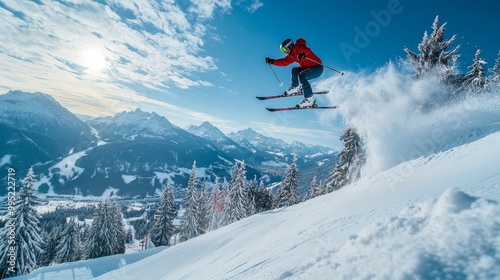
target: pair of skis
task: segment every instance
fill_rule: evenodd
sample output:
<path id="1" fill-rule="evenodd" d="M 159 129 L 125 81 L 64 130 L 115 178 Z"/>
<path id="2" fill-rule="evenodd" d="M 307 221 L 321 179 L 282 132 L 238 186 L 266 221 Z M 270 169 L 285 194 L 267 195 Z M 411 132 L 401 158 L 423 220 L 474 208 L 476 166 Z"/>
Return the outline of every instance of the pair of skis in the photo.
<path id="1" fill-rule="evenodd" d="M 306 107 L 302 107 L 302 108 L 297 106 L 293 107 L 271 108 L 267 108 L 265 109 L 271 112 L 284 111 L 298 110 L 313 109 L 334 109 L 339 107 L 337 106 L 319 106 L 315 103 L 311 106 Z M 260 100 L 267 100 L 281 98 L 297 96 L 303 96 L 303 93 L 294 93 L 296 94 L 291 94 L 285 95 L 285 94 L 269 96 L 257 96 L 256 98 Z M 326 94 L 330 91 L 318 91 L 320 92 L 316 92 L 312 93 L 315 95 Z"/>

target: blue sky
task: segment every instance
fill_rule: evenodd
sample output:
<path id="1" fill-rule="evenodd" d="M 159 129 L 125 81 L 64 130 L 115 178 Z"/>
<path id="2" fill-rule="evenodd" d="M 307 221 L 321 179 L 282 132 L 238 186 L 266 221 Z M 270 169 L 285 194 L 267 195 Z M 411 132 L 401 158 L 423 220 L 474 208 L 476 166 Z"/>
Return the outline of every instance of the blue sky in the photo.
<path id="1" fill-rule="evenodd" d="M 254 99 L 256 95 L 278 94 L 288 87 L 290 67 L 273 67 L 284 85 L 280 86 L 264 60 L 266 56 L 277 58 L 282 56 L 278 47 L 283 39 L 303 37 L 326 65 L 349 73 L 375 70 L 390 61 L 406 57 L 405 46 L 416 52 L 425 30 L 430 33 L 433 20 L 439 14 L 440 23 L 447 23 L 446 38 L 457 35 L 454 46 L 461 44 L 459 66 L 464 71 L 471 64 L 475 51 L 480 48 L 488 69 L 492 67 L 500 49 L 500 21 L 497 16 L 500 6 L 496 1 L 483 0 L 475 1 L 416 1 L 404 0 L 362 1 L 234 0 L 184 0 L 180 1 L 126 0 L 84 0 L 36 1 L 0 0 L 0 32 L 2 39 L 0 46 L 0 93 L 11 90 L 40 91 L 50 94 L 74 113 L 98 116 L 139 108 L 166 116 L 174 124 L 183 127 L 208 120 L 225 132 L 229 132 L 250 127 L 266 135 L 290 141 L 296 140 L 339 148 L 342 127 L 340 118 L 327 121 L 314 111 L 270 113 L 263 108 L 271 106 L 293 106 L 301 99 L 291 98 L 264 102 Z M 338 74 L 327 69 L 318 82 Z M 327 103 L 329 99 L 318 98 L 318 103 Z M 343 93 L 331 91 L 331 95 Z"/>

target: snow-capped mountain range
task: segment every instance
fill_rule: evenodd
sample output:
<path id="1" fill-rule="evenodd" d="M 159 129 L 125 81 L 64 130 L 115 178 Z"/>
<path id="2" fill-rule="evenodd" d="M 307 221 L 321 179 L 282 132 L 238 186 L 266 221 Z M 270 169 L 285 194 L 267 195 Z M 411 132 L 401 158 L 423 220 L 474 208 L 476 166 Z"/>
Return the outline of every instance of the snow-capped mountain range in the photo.
<path id="1" fill-rule="evenodd" d="M 328 167 L 331 171 L 336 160 L 335 153 L 328 148 L 297 143 L 288 144 L 281 140 L 265 136 L 249 129 L 226 135 L 207 121 L 199 126 L 191 126 L 185 130 L 171 123 L 168 119 L 155 113 L 145 112 L 139 109 L 110 116 L 81 120 L 47 94 L 12 91 L 0 96 L 0 140 L 3 147 L 0 156 L 1 168 L 15 167 L 20 180 L 30 166 L 34 166 L 36 174 L 39 174 L 37 185 L 39 192 L 53 195 L 62 194 L 100 195 L 112 189 L 114 193 L 123 196 L 143 196 L 156 194 L 169 181 L 181 191 L 186 184 L 190 168 L 195 160 L 201 177 L 207 177 L 212 182 L 216 176 L 229 178 L 234 160 L 244 160 L 247 164 L 247 178 L 251 180 L 254 176 L 265 179 L 268 183 L 279 182 L 283 176 L 282 171 L 291 160 L 294 154 L 299 153 L 299 166 L 303 167 L 305 176 L 302 180 L 307 181 L 315 169 Z"/>

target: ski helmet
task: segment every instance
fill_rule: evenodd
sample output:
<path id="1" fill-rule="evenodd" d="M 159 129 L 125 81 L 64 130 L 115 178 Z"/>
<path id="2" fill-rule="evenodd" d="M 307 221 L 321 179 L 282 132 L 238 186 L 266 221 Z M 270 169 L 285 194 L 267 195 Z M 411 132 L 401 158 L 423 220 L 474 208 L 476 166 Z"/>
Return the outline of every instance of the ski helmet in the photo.
<path id="1" fill-rule="evenodd" d="M 286 39 L 281 43 L 280 48 L 280 50 L 285 53 L 287 53 L 287 51 L 292 49 L 294 45 L 294 43 L 292 39 Z"/>

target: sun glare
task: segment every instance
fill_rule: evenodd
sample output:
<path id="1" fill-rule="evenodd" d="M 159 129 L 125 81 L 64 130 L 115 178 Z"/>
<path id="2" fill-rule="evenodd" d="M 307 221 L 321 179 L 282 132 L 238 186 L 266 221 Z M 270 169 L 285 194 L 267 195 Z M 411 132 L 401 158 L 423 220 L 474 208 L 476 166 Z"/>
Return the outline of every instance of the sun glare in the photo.
<path id="1" fill-rule="evenodd" d="M 83 52 L 81 56 L 82 58 L 82 63 L 85 68 L 90 72 L 95 73 L 99 72 L 106 68 L 107 65 L 105 56 L 100 50 L 96 49 L 88 49 Z"/>

